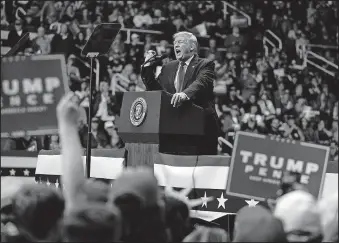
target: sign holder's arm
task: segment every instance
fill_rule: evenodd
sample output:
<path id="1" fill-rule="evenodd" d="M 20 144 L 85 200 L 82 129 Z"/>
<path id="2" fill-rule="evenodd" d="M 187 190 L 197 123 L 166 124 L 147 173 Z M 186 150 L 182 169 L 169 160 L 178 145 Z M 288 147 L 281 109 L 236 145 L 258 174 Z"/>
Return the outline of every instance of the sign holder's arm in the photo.
<path id="1" fill-rule="evenodd" d="M 16 53 L 20 47 L 21 47 L 28 41 L 29 37 L 29 33 L 27 33 L 10 49 L 3 57 L 13 56 L 12 55 L 16 54 Z"/>

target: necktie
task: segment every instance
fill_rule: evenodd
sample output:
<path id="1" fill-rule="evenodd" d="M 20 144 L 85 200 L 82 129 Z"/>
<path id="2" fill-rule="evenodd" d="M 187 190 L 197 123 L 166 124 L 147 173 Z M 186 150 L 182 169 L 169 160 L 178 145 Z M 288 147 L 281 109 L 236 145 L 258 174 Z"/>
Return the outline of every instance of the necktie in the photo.
<path id="1" fill-rule="evenodd" d="M 180 62 L 179 66 L 178 75 L 176 86 L 176 88 L 175 86 L 177 92 L 181 92 L 183 87 L 184 80 L 185 74 L 185 67 L 186 63 L 184 62 Z"/>

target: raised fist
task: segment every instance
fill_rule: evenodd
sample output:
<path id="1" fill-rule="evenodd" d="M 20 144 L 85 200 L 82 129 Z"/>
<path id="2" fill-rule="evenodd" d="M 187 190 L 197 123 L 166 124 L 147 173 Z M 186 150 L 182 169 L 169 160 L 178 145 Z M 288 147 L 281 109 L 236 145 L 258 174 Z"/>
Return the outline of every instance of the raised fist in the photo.
<path id="1" fill-rule="evenodd" d="M 73 125 L 77 126 L 78 122 L 79 114 L 79 103 L 78 105 L 79 99 L 75 95 L 73 92 L 70 92 L 65 95 L 62 98 L 59 103 L 57 107 L 57 117 L 59 124 L 62 123 L 62 124 Z"/>

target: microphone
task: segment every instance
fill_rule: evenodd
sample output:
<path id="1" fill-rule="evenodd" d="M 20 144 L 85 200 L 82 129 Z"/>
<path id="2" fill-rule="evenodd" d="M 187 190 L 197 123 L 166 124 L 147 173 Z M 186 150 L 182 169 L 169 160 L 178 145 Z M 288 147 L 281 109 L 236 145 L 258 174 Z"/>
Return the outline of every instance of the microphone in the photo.
<path id="1" fill-rule="evenodd" d="M 166 54 L 151 57 L 150 59 L 145 62 L 142 66 L 146 66 L 144 65 L 150 63 L 150 65 L 154 64 L 170 56 L 168 55 L 170 54 L 164 53 Z"/>

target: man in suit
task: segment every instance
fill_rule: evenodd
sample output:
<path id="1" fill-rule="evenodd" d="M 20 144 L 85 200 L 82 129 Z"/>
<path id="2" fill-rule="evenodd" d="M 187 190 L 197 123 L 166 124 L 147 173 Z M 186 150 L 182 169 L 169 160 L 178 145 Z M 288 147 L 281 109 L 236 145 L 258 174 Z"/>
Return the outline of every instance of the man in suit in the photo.
<path id="1" fill-rule="evenodd" d="M 169 62 L 163 66 L 158 77 L 155 77 L 155 64 L 147 61 L 155 56 L 155 51 L 148 51 L 145 55 L 145 62 L 142 66 L 141 76 L 147 90 L 163 90 L 174 95 L 172 96 L 171 103 L 174 107 L 178 107 L 185 102 L 190 101 L 194 104 L 203 108 L 206 114 L 205 123 L 205 136 L 199 144 L 199 154 L 217 154 L 217 138 L 221 132 L 217 115 L 215 109 L 213 92 L 215 75 L 214 66 L 214 62 L 204 59 L 198 57 L 198 44 L 197 39 L 192 33 L 186 32 L 178 32 L 173 36 L 174 40 L 174 49 L 176 60 Z"/>

